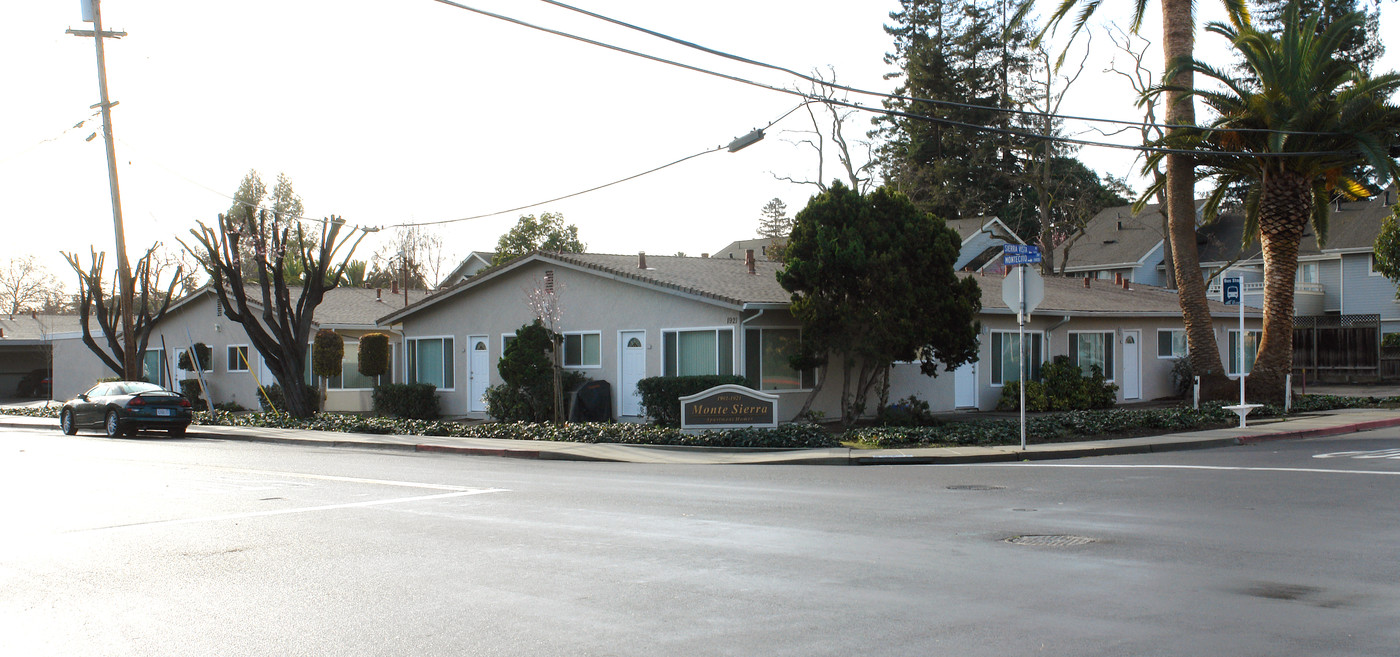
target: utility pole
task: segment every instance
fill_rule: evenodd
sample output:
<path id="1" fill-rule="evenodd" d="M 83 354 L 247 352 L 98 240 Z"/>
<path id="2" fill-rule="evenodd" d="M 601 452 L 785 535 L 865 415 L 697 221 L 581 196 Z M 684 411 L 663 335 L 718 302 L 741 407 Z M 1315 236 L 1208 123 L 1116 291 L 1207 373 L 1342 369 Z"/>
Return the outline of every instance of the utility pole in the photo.
<path id="1" fill-rule="evenodd" d="M 106 150 L 115 235 L 123 342 L 123 360 L 124 378 L 135 378 L 141 371 L 137 356 L 133 322 L 133 281 L 127 255 L 123 221 L 120 202 L 111 114 L 110 109 L 114 104 L 109 99 L 105 69 L 104 38 L 119 38 L 126 36 L 125 32 L 103 31 L 99 0 L 82 0 L 89 9 L 92 17 L 84 16 L 84 20 L 94 22 L 93 31 L 68 29 L 66 33 L 78 36 L 94 37 L 96 48 L 100 101 L 99 105 L 103 121 L 103 133 Z"/>

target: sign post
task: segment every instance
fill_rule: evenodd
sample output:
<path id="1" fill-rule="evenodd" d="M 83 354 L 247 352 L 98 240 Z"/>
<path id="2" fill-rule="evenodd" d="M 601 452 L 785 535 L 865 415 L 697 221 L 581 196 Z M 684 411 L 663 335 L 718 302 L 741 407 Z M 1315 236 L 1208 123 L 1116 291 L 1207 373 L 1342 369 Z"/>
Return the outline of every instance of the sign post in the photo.
<path id="1" fill-rule="evenodd" d="M 1247 425 L 1246 417 L 1255 408 L 1263 406 L 1259 404 L 1247 404 L 1245 390 L 1246 383 L 1245 362 L 1245 350 L 1244 345 L 1246 336 L 1244 318 L 1244 306 L 1242 302 L 1243 276 L 1222 280 L 1222 302 L 1226 305 L 1234 305 L 1239 307 L 1239 336 L 1237 342 L 1236 356 L 1239 380 L 1240 398 L 1238 405 L 1224 407 L 1238 414 L 1240 421 L 1240 427 L 1244 429 Z"/>
<path id="2" fill-rule="evenodd" d="M 1027 265 L 1039 263 L 1043 260 L 1038 245 L 1006 244 L 1003 250 L 1003 264 L 1008 266 L 1015 265 L 1019 270 L 1016 279 L 1006 278 L 1003 283 L 1003 300 L 1008 307 L 1016 309 L 1018 326 L 1018 367 L 1020 402 L 1020 442 L 1022 451 L 1026 448 L 1026 408 L 1025 397 L 1026 371 L 1025 362 L 1026 358 L 1025 327 L 1031 313 L 1043 299 L 1044 289 L 1043 279 L 1037 271 L 1030 270 L 1028 275 Z M 1013 281 L 1009 286 L 1006 281 Z"/>

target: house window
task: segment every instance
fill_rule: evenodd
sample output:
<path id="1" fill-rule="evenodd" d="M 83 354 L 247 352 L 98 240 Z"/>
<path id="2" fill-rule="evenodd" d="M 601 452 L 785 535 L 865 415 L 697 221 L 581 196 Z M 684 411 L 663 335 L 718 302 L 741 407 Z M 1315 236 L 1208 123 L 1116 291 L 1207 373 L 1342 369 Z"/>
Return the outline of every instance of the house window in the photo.
<path id="1" fill-rule="evenodd" d="M 159 349 L 149 349 L 143 354 L 142 375 L 143 380 L 164 387 L 168 386 L 165 352 Z"/>
<path id="2" fill-rule="evenodd" d="M 454 359 L 455 351 L 453 338 L 447 337 L 411 339 L 406 341 L 406 377 L 408 383 L 431 383 L 441 390 L 454 390 Z"/>
<path id="3" fill-rule="evenodd" d="M 1085 376 L 1092 376 L 1092 368 L 1097 365 L 1108 381 L 1114 380 L 1114 363 L 1113 359 L 1115 335 L 1111 330 L 1107 332 L 1070 332 L 1069 337 L 1069 355 Z"/>
<path id="4" fill-rule="evenodd" d="M 1373 252 L 1368 254 L 1368 274 L 1371 276 L 1382 276 L 1385 275 L 1377 269 L 1377 261 L 1375 253 Z"/>
<path id="5" fill-rule="evenodd" d="M 249 370 L 248 349 L 248 345 L 231 345 L 227 347 L 226 356 L 226 372 L 245 372 Z"/>
<path id="6" fill-rule="evenodd" d="M 564 367 L 589 368 L 596 368 L 601 367 L 601 334 L 597 332 L 589 333 L 565 333 L 563 343 L 563 363 Z"/>
<path id="7" fill-rule="evenodd" d="M 501 335 L 501 354 L 504 355 L 506 348 L 518 337 L 513 333 L 509 333 Z"/>
<path id="8" fill-rule="evenodd" d="M 1172 359 L 1186 357 L 1188 352 L 1186 334 L 1184 329 L 1158 329 L 1157 334 L 1157 357 L 1163 359 Z"/>
<path id="9" fill-rule="evenodd" d="M 392 344 L 388 355 L 388 368 L 385 374 L 378 377 L 370 377 L 360 373 L 358 366 L 358 343 L 347 342 L 341 364 L 341 374 L 337 376 L 328 378 L 327 389 L 344 390 L 367 390 L 372 389 L 377 385 L 392 382 L 394 356 Z"/>
<path id="10" fill-rule="evenodd" d="M 733 375 L 733 330 L 728 328 L 712 329 L 663 331 L 663 376 Z"/>
<path id="11" fill-rule="evenodd" d="M 1258 345 L 1262 337 L 1261 331 L 1248 329 L 1245 333 L 1244 342 L 1244 363 L 1246 376 L 1251 371 L 1257 355 Z M 1240 340 L 1240 331 L 1232 328 L 1229 332 L 1229 341 L 1228 368 L 1230 376 L 1240 374 L 1239 362 Z"/>
<path id="12" fill-rule="evenodd" d="M 1315 284 L 1319 282 L 1319 267 L 1318 263 L 1313 262 L 1311 263 L 1300 263 L 1295 278 L 1296 283 L 1306 283 Z"/>
<path id="13" fill-rule="evenodd" d="M 810 389 L 815 386 L 815 371 L 810 369 L 799 371 L 791 366 L 789 359 L 798 352 L 800 341 L 800 330 L 793 328 L 774 328 L 770 329 L 746 329 L 745 334 L 745 375 L 761 390 L 783 390 Z"/>
<path id="14" fill-rule="evenodd" d="M 991 374 L 993 386 L 1002 386 L 1006 381 L 1019 381 L 1019 333 L 1012 331 L 991 331 Z M 1026 332 L 1028 357 L 1027 366 L 1029 378 L 1033 380 L 1040 378 L 1040 365 L 1043 359 L 1042 343 L 1043 335 L 1039 332 Z"/>

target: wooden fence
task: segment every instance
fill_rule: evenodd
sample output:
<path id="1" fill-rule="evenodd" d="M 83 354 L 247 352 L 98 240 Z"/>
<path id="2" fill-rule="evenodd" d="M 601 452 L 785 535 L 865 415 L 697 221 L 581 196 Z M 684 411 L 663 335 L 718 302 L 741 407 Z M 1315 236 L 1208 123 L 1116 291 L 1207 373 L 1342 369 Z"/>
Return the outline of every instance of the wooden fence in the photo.
<path id="1" fill-rule="evenodd" d="M 1387 377 L 1386 368 L 1393 368 L 1392 376 L 1400 376 L 1400 360 L 1386 360 L 1384 368 L 1380 345 L 1380 316 L 1376 314 L 1362 315 L 1340 315 L 1295 317 L 1293 343 L 1294 354 L 1293 365 L 1295 376 L 1301 374 L 1308 380 L 1337 381 L 1375 380 Z"/>

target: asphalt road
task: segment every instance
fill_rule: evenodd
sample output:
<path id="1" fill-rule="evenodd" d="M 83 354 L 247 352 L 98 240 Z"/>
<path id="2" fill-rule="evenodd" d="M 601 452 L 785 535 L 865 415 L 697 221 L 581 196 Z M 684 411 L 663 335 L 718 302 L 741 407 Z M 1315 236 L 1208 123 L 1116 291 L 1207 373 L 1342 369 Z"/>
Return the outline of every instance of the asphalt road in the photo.
<path id="1" fill-rule="evenodd" d="M 846 467 L 796 466 L 678 466 L 538 461 L 156 438 L 111 440 L 38 431 L 0 432 L 0 492 L 5 496 L 4 537 L 0 544 L 0 655 L 1203 655 L 1394 655 L 1400 643 L 1400 433 L 1392 429 L 1335 438 L 1164 454 L 998 465 Z"/>

